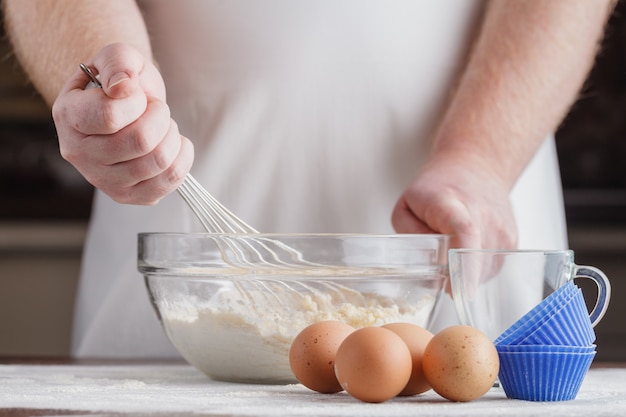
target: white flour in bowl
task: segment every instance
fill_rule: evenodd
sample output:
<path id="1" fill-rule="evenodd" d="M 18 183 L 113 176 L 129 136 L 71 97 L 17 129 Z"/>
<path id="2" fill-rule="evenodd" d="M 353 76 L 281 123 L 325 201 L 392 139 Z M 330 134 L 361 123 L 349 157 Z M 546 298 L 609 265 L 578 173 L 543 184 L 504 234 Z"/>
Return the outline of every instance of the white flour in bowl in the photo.
<path id="1" fill-rule="evenodd" d="M 277 288 L 272 288 L 270 299 L 266 288 L 241 291 L 236 288 L 221 291 L 210 301 L 202 303 L 195 297 L 185 296 L 178 300 L 160 306 L 163 324 L 171 340 L 182 355 L 193 365 L 214 379 L 244 382 L 271 383 L 287 383 L 295 381 L 289 366 L 288 353 L 292 340 L 307 325 L 324 320 L 340 320 L 356 328 L 379 325 L 391 322 L 409 322 L 425 327 L 436 299 L 431 295 L 426 295 L 416 302 L 399 304 L 389 297 L 371 293 L 362 293 L 342 287 L 329 292 L 309 291 L 305 293 Z"/>

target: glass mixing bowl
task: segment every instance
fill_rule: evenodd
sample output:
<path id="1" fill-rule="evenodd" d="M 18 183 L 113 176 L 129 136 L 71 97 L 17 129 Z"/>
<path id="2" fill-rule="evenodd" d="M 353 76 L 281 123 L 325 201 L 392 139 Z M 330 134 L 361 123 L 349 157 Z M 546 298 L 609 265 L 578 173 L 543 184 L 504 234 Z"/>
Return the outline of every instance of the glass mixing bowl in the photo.
<path id="1" fill-rule="evenodd" d="M 265 383 L 293 383 L 295 379 L 289 367 L 288 353 L 292 340 L 305 327 L 321 320 L 340 320 L 357 328 L 395 322 L 409 322 L 428 328 L 448 280 L 447 257 L 449 239 L 446 235 L 281 234 L 199 234 L 145 233 L 138 236 L 138 269 L 144 276 L 151 300 L 166 334 L 174 346 L 187 361 L 213 379 L 240 382 Z"/>

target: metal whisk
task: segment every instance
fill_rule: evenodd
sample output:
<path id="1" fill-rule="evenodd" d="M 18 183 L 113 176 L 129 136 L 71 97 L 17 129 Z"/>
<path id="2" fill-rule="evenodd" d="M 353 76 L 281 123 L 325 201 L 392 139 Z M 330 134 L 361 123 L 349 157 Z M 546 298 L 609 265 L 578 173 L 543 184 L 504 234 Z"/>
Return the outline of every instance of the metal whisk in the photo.
<path id="1" fill-rule="evenodd" d="M 245 266 L 264 267 L 288 269 L 316 266 L 324 266 L 305 260 L 300 252 L 279 241 L 262 235 L 251 237 L 247 239 L 224 236 L 222 240 L 230 255 L 229 262 Z M 188 173 L 183 182 L 177 190 L 181 196 L 195 214 L 207 232 L 219 234 L 259 234 L 257 230 L 240 219 L 217 200 L 196 180 Z M 97 76 L 85 65 L 81 63 L 80 67 L 90 80 L 86 88 L 101 88 L 102 85 Z"/>
<path id="2" fill-rule="evenodd" d="M 207 191 L 191 174 L 187 174 L 183 182 L 177 190 L 182 197 L 196 215 L 206 230 L 211 233 L 258 233 L 258 231 L 240 219 L 233 213 L 224 206 Z M 102 88 L 102 84 L 96 75 L 86 65 L 81 63 L 80 67 L 87 76 L 90 81 L 86 88 Z"/>
<path id="3" fill-rule="evenodd" d="M 314 268 L 318 271 L 329 270 L 328 266 L 305 260 L 301 252 L 278 240 L 262 234 L 239 218 L 216 199 L 191 175 L 187 174 L 182 184 L 177 188 L 178 192 L 197 217 L 207 232 L 221 235 L 217 238 L 225 261 L 236 267 L 252 268 L 256 270 L 264 269 L 269 270 L 272 276 L 277 270 L 286 271 L 297 271 L 301 273 L 303 269 Z M 320 296 L 331 293 L 333 302 L 340 304 L 348 302 L 357 305 L 366 305 L 367 299 L 359 292 L 332 281 L 311 279 L 306 282 L 295 280 L 288 283 L 283 280 L 266 277 L 265 279 L 252 279 L 232 283 L 243 298 L 252 305 L 261 307 L 281 305 L 287 312 L 294 308 L 300 308 L 309 295 Z M 81 63 L 80 67 L 90 80 L 85 89 L 103 87 L 97 76 L 85 65 Z"/>

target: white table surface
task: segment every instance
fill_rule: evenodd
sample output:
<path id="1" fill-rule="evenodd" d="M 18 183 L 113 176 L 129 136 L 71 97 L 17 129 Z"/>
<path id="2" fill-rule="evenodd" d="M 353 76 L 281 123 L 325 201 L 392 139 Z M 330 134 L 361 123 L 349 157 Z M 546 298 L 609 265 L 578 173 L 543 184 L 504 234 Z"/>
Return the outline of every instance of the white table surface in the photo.
<path id="1" fill-rule="evenodd" d="M 180 363 L 150 364 L 130 364 L 0 364 L 0 416 L 95 415 L 169 416 L 182 415 L 227 416 L 378 416 L 500 416 L 626 416 L 626 367 L 595 367 L 590 370 L 575 400 L 560 402 L 531 402 L 507 399 L 502 390 L 496 387 L 480 399 L 467 403 L 449 402 L 431 391 L 419 396 L 396 398 L 380 404 L 363 403 L 343 393 L 333 394 L 318 394 L 300 385 L 249 385 L 213 381 L 188 365 Z"/>

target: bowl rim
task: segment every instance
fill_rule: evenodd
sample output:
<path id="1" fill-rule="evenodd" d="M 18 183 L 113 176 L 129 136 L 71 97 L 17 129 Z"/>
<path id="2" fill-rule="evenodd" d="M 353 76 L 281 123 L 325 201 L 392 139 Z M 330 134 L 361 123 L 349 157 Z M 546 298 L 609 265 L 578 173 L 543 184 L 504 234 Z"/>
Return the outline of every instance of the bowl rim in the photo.
<path id="1" fill-rule="evenodd" d="M 186 240 L 190 242 L 213 241 L 219 246 L 224 239 L 223 244 L 228 245 L 228 240 L 271 240 L 275 239 L 291 245 L 289 239 L 300 240 L 304 242 L 328 239 L 340 241 L 345 240 L 369 241 L 374 246 L 383 245 L 387 242 L 397 242 L 412 248 L 414 244 L 416 249 L 425 249 L 432 252 L 437 259 L 437 262 L 427 263 L 415 263 L 400 266 L 396 265 L 383 269 L 389 274 L 401 272 L 406 273 L 442 273 L 448 276 L 447 253 L 449 246 L 450 235 L 436 234 L 398 234 L 334 233 L 257 233 L 252 234 L 232 233 L 225 233 L 217 234 L 201 232 L 194 233 L 172 232 L 146 232 L 138 234 L 138 242 L 137 265 L 141 273 L 164 274 L 202 275 L 208 273 L 221 272 L 225 273 L 236 270 L 262 273 L 276 270 L 272 267 L 266 267 L 261 264 L 252 266 L 238 264 L 234 265 L 229 262 L 222 264 L 213 265 L 197 263 L 185 264 L 166 258 L 156 261 L 151 258 L 144 258 L 145 249 L 162 243 L 168 245 Z M 309 270 L 325 270 L 330 266 L 322 263 L 319 268 L 315 266 L 298 268 L 293 270 L 302 273 Z M 346 266 L 347 269 L 361 270 L 371 264 L 362 265 Z M 236 266 L 235 270 L 229 267 Z"/>
<path id="2" fill-rule="evenodd" d="M 164 236 L 183 236 L 196 237 L 205 236 L 218 237 L 222 236 L 227 237 L 288 237 L 311 238 L 318 237 L 322 238 L 341 237 L 366 238 L 381 238 L 404 239 L 427 238 L 441 240 L 448 240 L 452 238 L 452 235 L 446 234 L 427 233 L 423 234 L 415 233 L 382 233 L 384 234 L 352 232 L 345 233 L 333 232 L 316 232 L 312 233 L 302 232 L 292 232 L 246 233 L 220 233 L 198 232 L 140 232 L 136 235 L 141 238 L 144 237 L 155 236 L 159 237 Z"/>

